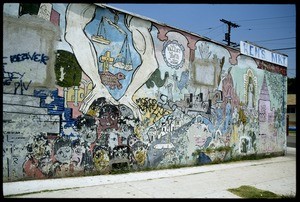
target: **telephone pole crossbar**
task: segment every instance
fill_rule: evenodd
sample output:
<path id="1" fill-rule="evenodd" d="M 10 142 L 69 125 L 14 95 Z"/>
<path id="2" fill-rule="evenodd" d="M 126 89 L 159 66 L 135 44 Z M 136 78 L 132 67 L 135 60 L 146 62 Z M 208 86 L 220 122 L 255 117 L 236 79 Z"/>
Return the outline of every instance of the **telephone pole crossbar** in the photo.
<path id="1" fill-rule="evenodd" d="M 236 28 L 241 26 L 239 25 L 226 20 L 222 19 L 220 21 L 226 24 L 227 24 L 228 28 L 228 32 L 226 33 L 225 34 L 225 40 L 222 41 L 226 41 L 228 46 L 230 46 L 232 44 L 237 44 L 230 41 L 231 30 L 231 27 Z"/>

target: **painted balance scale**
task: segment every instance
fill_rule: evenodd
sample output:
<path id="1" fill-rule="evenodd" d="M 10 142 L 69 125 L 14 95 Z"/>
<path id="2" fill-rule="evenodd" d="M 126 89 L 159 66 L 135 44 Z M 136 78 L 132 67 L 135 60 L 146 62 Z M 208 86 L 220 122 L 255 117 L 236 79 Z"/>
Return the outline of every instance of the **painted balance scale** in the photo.
<path id="1" fill-rule="evenodd" d="M 93 35 L 91 39 L 92 39 L 92 41 L 106 45 L 108 45 L 112 42 L 110 40 L 106 38 L 106 30 L 105 26 L 109 25 L 115 28 L 121 33 L 125 35 L 125 36 L 121 49 L 118 54 L 113 65 L 114 67 L 126 70 L 126 71 L 130 71 L 133 69 L 131 55 L 128 40 L 127 34 L 115 23 L 105 17 L 102 17 L 100 22 L 99 25 L 97 35 Z M 106 24 L 104 23 L 107 22 Z"/>

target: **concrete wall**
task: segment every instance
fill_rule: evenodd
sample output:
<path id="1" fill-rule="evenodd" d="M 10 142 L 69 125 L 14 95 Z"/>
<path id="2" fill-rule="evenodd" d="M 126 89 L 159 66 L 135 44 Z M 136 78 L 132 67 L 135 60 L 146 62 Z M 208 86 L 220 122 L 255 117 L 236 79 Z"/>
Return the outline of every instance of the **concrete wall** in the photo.
<path id="1" fill-rule="evenodd" d="M 139 170 L 137 169 L 166 167 L 174 165 L 194 165 L 227 160 L 240 156 L 284 152 L 286 147 L 286 97 L 287 87 L 286 68 L 265 62 L 243 55 L 237 50 L 193 34 L 102 6 L 93 4 L 41 4 L 38 14 L 33 16 L 10 16 L 8 11 L 4 18 L 3 110 L 3 180 L 7 181 L 61 177 L 92 174 L 105 174 L 118 169 Z M 7 4 L 4 11 L 17 8 Z"/>

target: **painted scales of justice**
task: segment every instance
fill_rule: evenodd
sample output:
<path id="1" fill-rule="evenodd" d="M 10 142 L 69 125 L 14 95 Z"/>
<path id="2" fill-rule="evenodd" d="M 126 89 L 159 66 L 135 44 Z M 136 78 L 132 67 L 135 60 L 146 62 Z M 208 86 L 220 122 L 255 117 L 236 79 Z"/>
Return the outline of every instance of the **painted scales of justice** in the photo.
<path id="1" fill-rule="evenodd" d="M 105 17 L 102 17 L 98 28 L 97 34 L 91 37 L 92 41 L 102 44 L 107 45 L 108 45 L 112 42 L 106 37 L 106 26 L 111 26 L 118 30 L 120 32 L 125 35 L 125 37 L 121 48 L 114 62 L 113 67 L 119 68 L 124 70 L 129 71 L 133 69 L 131 56 L 129 44 L 127 35 L 124 30 L 121 29 L 117 24 L 117 22 L 113 22 Z"/>

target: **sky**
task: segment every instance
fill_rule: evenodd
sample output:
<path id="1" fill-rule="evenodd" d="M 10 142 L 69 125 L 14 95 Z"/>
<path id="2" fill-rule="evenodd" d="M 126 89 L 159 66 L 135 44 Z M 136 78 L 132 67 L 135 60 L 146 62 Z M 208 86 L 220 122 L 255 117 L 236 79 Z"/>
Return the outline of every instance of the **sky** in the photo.
<path id="1" fill-rule="evenodd" d="M 223 19 L 239 26 L 235 28 L 231 27 L 231 42 L 238 44 L 242 41 L 247 41 L 269 50 L 278 52 L 288 56 L 287 76 L 290 78 L 296 78 L 296 4 L 288 3 L 290 4 L 149 4 L 124 4 L 117 4 L 109 3 L 108 5 L 120 10 L 134 14 L 137 14 L 143 17 L 155 20 L 157 22 L 166 24 L 169 26 L 210 38 L 213 41 L 225 44 L 228 43 L 224 41 L 228 28 L 227 24 L 219 20 Z"/>

